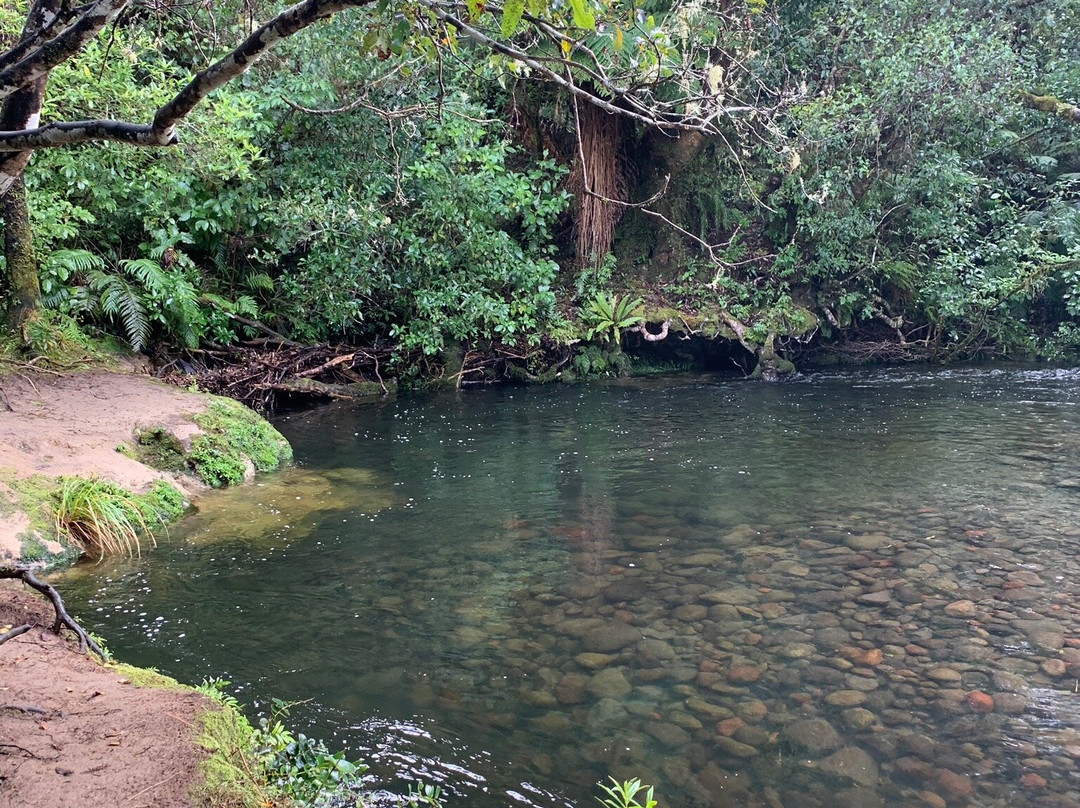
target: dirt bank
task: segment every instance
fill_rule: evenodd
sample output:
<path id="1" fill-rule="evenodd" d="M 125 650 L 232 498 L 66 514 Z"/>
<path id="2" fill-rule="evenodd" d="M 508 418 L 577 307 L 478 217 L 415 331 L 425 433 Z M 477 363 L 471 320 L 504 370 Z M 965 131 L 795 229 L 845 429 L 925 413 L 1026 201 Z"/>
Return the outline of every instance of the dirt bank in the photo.
<path id="1" fill-rule="evenodd" d="M 0 806 L 50 808 L 169 808 L 192 805 L 193 788 L 200 780 L 199 765 L 205 754 L 195 742 L 200 714 L 212 706 L 208 700 L 190 691 L 170 691 L 133 686 L 126 675 L 79 653 L 77 643 L 68 635 L 59 638 L 48 630 L 53 618 L 51 606 L 18 582 L 4 581 L 0 583 L 0 629 L 36 622 L 39 627 L 0 645 Z"/>
<path id="2" fill-rule="evenodd" d="M 0 376 L 0 473 L 22 478 L 38 475 L 100 476 L 135 492 L 145 491 L 155 480 L 166 475 L 116 450 L 118 446 L 131 445 L 136 427 L 162 425 L 181 435 L 198 431 L 191 417 L 206 410 L 208 397 L 168 386 L 140 373 L 92 372 L 63 375 L 28 371 Z M 21 534 L 28 526 L 27 516 L 17 509 L 0 507 L 0 562 L 19 556 Z M 170 478 L 174 484 L 183 482 Z"/>

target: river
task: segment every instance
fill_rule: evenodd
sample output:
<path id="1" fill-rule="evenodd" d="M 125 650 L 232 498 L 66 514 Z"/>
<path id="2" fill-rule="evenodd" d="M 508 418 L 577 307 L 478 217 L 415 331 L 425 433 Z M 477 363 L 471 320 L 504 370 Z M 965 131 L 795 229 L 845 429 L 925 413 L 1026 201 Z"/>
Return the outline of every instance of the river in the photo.
<path id="1" fill-rule="evenodd" d="M 375 784 L 399 788 L 409 779 L 440 782 L 451 806 L 585 806 L 594 803 L 597 780 L 638 777 L 655 786 L 661 806 L 804 808 L 1080 805 L 1080 372 L 1022 365 L 967 369 L 908 369 L 808 375 L 778 386 L 705 376 L 433 394 L 366 405 L 337 404 L 283 417 L 277 424 L 294 445 L 298 467 L 215 497 L 142 558 L 82 566 L 57 578 L 72 611 L 106 638 L 117 657 L 193 682 L 221 675 L 242 700 L 264 710 L 270 697 L 294 700 L 293 723 L 370 763 Z"/>

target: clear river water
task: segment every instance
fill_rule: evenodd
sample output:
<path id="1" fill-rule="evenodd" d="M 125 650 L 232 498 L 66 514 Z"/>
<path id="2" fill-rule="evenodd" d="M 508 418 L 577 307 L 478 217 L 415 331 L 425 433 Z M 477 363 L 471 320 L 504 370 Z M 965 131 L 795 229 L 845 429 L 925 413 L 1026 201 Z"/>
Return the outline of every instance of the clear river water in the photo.
<path id="1" fill-rule="evenodd" d="M 240 700 L 264 710 L 270 697 L 295 701 L 293 726 L 369 762 L 375 787 L 399 788 L 416 778 L 439 783 L 453 806 L 594 806 L 599 779 L 637 777 L 655 786 L 662 806 L 871 807 L 1080 806 L 1080 371 L 1008 366 L 949 370 L 908 369 L 809 375 L 779 386 L 706 376 L 439 394 L 363 405 L 337 404 L 278 419 L 295 450 L 298 466 L 211 498 L 142 558 L 82 566 L 55 577 L 73 612 L 106 638 L 116 656 L 195 683 L 210 675 L 228 678 Z"/>

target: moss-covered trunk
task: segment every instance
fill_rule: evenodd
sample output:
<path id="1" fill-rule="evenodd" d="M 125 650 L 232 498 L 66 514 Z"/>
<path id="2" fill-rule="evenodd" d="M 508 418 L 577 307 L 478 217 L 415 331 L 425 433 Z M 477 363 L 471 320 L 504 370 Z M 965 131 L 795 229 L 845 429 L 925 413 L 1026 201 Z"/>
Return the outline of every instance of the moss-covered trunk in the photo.
<path id="1" fill-rule="evenodd" d="M 41 294 L 24 183 L 21 175 L 0 199 L 0 210 L 4 223 L 4 252 L 6 267 L 7 317 L 9 326 L 18 333 L 22 332 L 23 326 L 40 305 Z"/>

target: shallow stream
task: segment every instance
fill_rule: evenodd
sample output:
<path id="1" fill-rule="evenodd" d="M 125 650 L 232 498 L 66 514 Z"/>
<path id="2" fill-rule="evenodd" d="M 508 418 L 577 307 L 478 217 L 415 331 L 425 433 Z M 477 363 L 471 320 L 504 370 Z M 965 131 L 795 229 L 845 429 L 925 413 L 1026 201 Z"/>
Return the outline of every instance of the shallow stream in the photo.
<path id="1" fill-rule="evenodd" d="M 401 788 L 398 778 L 442 782 L 450 807 L 593 805 L 600 779 L 638 777 L 656 786 L 662 807 L 1080 806 L 1080 371 L 1006 368 L 811 375 L 781 386 L 702 377 L 433 395 L 365 406 L 335 405 L 291 416 L 278 424 L 294 446 L 299 467 L 218 497 L 142 559 L 81 567 L 58 578 L 69 605 L 125 659 L 195 682 L 208 675 L 230 679 L 241 700 L 264 708 L 270 697 L 307 702 L 293 709 L 294 723 L 369 761 L 378 783 Z"/>

